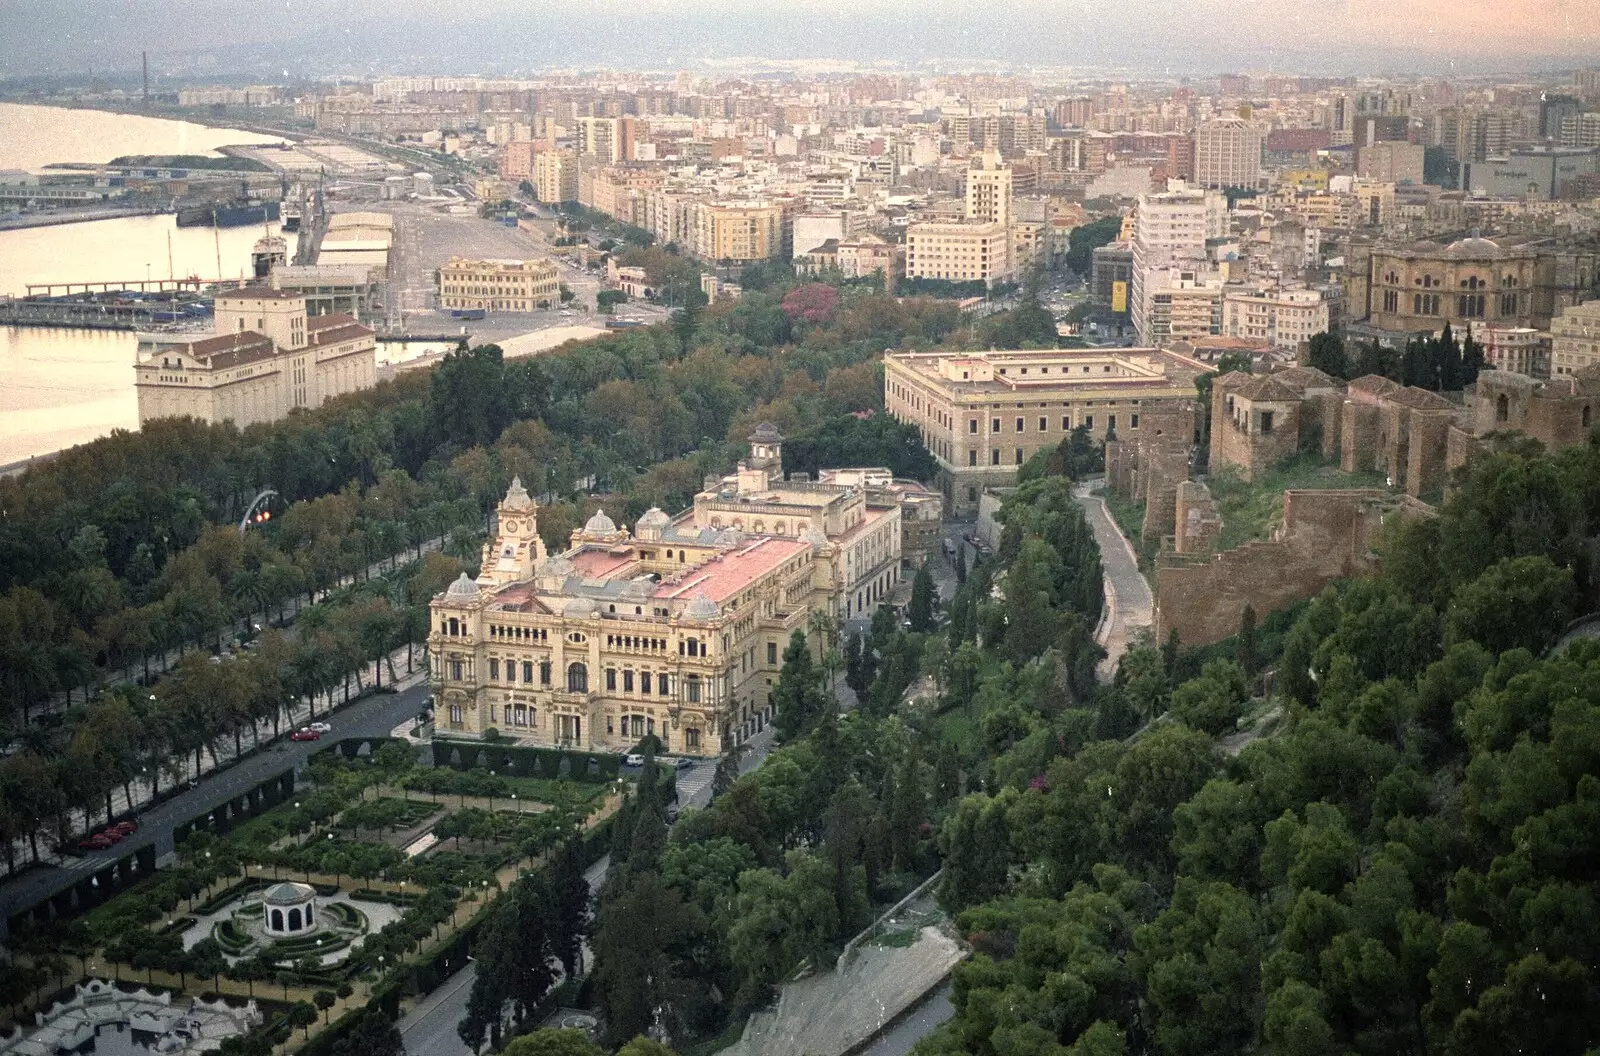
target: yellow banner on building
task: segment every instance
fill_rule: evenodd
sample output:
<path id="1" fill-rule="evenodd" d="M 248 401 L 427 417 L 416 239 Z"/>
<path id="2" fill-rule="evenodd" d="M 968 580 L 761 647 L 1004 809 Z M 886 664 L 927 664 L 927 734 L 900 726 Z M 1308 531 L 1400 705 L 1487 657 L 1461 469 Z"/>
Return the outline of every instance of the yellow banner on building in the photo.
<path id="1" fill-rule="evenodd" d="M 1112 286 L 1112 311 L 1119 313 L 1126 312 L 1128 308 L 1128 283 L 1124 281 L 1113 281 Z"/>

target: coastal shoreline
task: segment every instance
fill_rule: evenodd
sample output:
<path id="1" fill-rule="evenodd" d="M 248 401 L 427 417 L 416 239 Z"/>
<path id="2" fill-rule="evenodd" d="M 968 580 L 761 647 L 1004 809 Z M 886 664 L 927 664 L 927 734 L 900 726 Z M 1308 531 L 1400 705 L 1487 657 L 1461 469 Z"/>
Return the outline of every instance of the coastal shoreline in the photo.
<path id="1" fill-rule="evenodd" d="M 296 143 L 314 134 L 312 129 L 289 129 L 231 119 L 227 116 L 193 113 L 177 108 L 172 112 L 161 110 L 146 110 L 133 106 L 122 108 L 89 102 L 71 102 L 12 97 L 0 93 L 0 102 L 20 106 L 34 106 L 77 111 L 90 111 L 117 115 L 187 123 L 215 129 L 246 132 L 257 135 L 273 136 Z M 250 144 L 228 144 L 227 146 L 247 146 Z M 222 149 L 216 148 L 215 153 L 222 154 Z"/>

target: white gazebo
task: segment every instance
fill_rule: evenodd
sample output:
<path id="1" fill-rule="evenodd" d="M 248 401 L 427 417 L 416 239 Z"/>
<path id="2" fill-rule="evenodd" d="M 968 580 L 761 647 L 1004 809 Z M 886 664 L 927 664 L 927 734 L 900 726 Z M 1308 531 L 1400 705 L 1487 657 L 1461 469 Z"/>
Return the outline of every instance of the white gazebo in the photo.
<path id="1" fill-rule="evenodd" d="M 281 882 L 267 889 L 262 896 L 263 908 L 263 924 L 266 935 L 274 937 L 289 937 L 307 934 L 316 931 L 316 891 L 311 885 L 295 882 Z"/>

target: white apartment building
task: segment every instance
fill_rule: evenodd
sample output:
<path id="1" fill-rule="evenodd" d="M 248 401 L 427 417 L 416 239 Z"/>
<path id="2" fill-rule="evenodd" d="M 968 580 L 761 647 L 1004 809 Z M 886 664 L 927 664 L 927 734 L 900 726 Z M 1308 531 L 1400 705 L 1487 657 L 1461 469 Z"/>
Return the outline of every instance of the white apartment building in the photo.
<path id="1" fill-rule="evenodd" d="M 1273 347 L 1298 348 L 1316 334 L 1326 332 L 1329 326 L 1329 305 L 1319 291 L 1307 289 L 1239 289 L 1224 292 L 1222 331 L 1224 335 L 1265 341 Z"/>
<path id="2" fill-rule="evenodd" d="M 1256 188 L 1260 185 L 1263 136 L 1258 126 L 1239 117 L 1227 116 L 1202 123 L 1195 132 L 1194 182 L 1205 188 Z"/>
<path id="3" fill-rule="evenodd" d="M 1009 224 L 1012 218 L 1011 209 L 1013 193 L 1012 169 L 1002 164 L 998 152 L 984 152 L 980 166 L 970 169 L 967 174 L 965 217 L 968 222 Z"/>
<path id="4" fill-rule="evenodd" d="M 1563 310 L 1551 323 L 1551 376 L 1570 375 L 1586 367 L 1600 362 L 1600 300 L 1590 300 Z"/>
<path id="5" fill-rule="evenodd" d="M 1153 343 L 1152 334 L 1148 329 L 1151 312 L 1151 274 L 1180 264 L 1192 269 L 1205 261 L 1207 240 L 1224 236 L 1228 227 L 1226 198 L 1217 192 L 1187 187 L 1177 180 L 1167 192 L 1140 196 L 1134 216 L 1131 306 L 1132 321 L 1146 344 Z"/>
<path id="6" fill-rule="evenodd" d="M 1485 327 L 1474 330 L 1473 336 L 1483 347 L 1484 361 L 1496 369 L 1522 374 L 1532 378 L 1549 379 L 1551 371 L 1551 333 L 1528 327 Z"/>
<path id="7" fill-rule="evenodd" d="M 1221 333 L 1223 320 L 1224 280 L 1220 272 L 1174 266 L 1146 272 L 1144 290 L 1146 298 L 1145 327 L 1139 331 L 1148 343 L 1159 345 L 1174 340 L 1191 340 Z"/>
<path id="8" fill-rule="evenodd" d="M 546 150 L 533 155 L 532 166 L 532 181 L 535 185 L 539 201 L 552 204 L 577 200 L 579 169 L 575 153 L 569 150 Z"/>
<path id="9" fill-rule="evenodd" d="M 906 274 L 908 278 L 940 279 L 955 282 L 982 281 L 1007 281 L 1013 276 L 1012 233 L 1008 225 L 992 223 L 924 223 L 910 225 L 907 230 L 906 247 Z"/>

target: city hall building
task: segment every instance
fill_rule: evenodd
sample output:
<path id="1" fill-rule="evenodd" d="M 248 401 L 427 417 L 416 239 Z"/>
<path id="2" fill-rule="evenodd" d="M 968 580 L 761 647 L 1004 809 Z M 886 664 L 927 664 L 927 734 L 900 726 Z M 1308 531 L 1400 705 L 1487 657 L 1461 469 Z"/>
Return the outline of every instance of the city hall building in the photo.
<path id="1" fill-rule="evenodd" d="M 751 438 L 752 454 L 732 476 L 711 480 L 692 506 L 675 517 L 651 508 L 627 531 L 600 511 L 572 535 L 566 552 L 549 554 L 537 531 L 538 506 L 516 480 L 503 499 L 476 581 L 464 575 L 431 603 L 430 653 L 436 737 L 482 739 L 489 729 L 527 745 L 624 752 L 652 733 L 673 754 L 718 756 L 772 720 L 772 693 L 792 631 L 812 632 L 814 615 L 846 620 L 869 616 L 900 579 L 901 509 L 882 489 L 782 479 L 780 434 L 764 423 Z"/>

